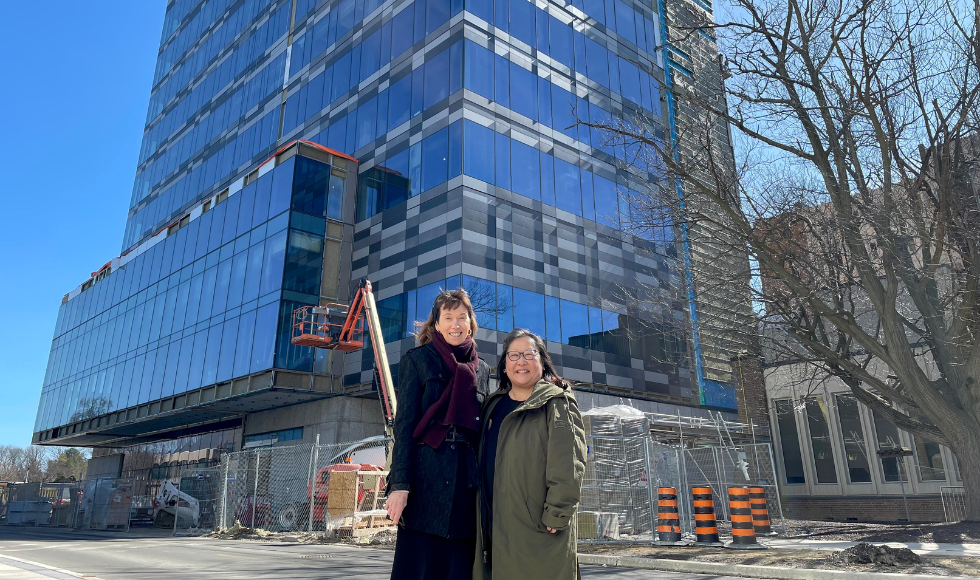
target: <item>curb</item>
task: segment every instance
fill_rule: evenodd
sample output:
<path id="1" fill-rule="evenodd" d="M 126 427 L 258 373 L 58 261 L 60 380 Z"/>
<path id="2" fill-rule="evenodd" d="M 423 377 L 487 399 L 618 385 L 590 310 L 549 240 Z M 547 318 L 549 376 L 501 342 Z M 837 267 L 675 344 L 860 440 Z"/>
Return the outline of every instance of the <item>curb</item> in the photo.
<path id="1" fill-rule="evenodd" d="M 862 580 L 906 580 L 910 578 L 944 580 L 976 580 L 976 577 L 914 574 L 846 571 L 818 569 L 787 568 L 749 565 L 647 558 L 631 556 L 614 556 L 587 554 L 578 554 L 579 565 L 594 565 L 643 569 L 662 571 L 781 580 L 844 580 L 855 578 Z"/>

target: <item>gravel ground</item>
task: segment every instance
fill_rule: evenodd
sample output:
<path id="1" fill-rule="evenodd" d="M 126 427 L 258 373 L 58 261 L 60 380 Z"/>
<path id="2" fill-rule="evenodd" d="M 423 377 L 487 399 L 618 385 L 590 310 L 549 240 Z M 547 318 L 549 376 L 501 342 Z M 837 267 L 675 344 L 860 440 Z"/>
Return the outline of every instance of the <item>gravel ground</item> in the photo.
<path id="1" fill-rule="evenodd" d="M 834 557 L 835 552 L 781 549 L 742 551 L 719 548 L 673 547 L 669 548 L 605 544 L 601 545 L 579 545 L 579 553 L 585 553 L 705 562 L 767 566 L 791 568 L 823 569 L 862 572 L 884 572 L 914 574 L 930 574 L 946 576 L 980 576 L 980 558 L 946 558 L 922 557 L 922 563 L 896 566 L 846 563 Z"/>
<path id="2" fill-rule="evenodd" d="M 980 543 L 980 523 L 972 522 L 921 524 L 896 524 L 810 521 L 800 520 L 787 520 L 786 524 L 787 532 L 784 536 L 781 532 L 779 537 L 792 538 L 804 538 L 818 540 L 868 542 L 952 543 Z"/>

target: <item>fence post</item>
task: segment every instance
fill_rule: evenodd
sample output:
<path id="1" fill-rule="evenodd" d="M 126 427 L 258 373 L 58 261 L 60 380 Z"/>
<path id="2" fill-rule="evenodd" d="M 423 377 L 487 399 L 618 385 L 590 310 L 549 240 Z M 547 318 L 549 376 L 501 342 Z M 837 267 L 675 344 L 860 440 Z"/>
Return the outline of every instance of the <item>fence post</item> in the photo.
<path id="1" fill-rule="evenodd" d="M 313 530 L 312 527 L 317 491 L 317 486 L 318 456 L 318 452 L 320 437 L 319 433 L 315 437 L 315 442 L 311 450 L 310 465 L 310 484 L 308 502 L 308 533 L 312 534 Z"/>
<path id="2" fill-rule="evenodd" d="M 227 527 L 227 504 L 228 484 L 228 480 L 230 464 L 230 457 L 226 453 L 222 459 L 224 466 L 222 489 L 221 518 L 221 523 L 218 528 L 219 530 Z"/>
<path id="3" fill-rule="evenodd" d="M 654 510 L 655 504 L 654 500 L 652 483 L 653 481 L 653 475 L 651 467 L 649 446 L 650 442 L 650 437 L 648 435 L 644 437 L 644 446 L 645 464 L 647 475 L 647 492 L 650 509 L 650 520 L 651 538 L 655 537 L 655 531 L 656 527 L 654 517 Z"/>
<path id="4" fill-rule="evenodd" d="M 255 478 L 254 482 L 251 515 L 251 528 L 255 530 L 255 525 L 257 506 L 257 492 L 259 475 L 260 459 L 260 449 L 256 448 L 256 461 Z"/>
<path id="5" fill-rule="evenodd" d="M 721 448 L 717 447 L 712 447 L 712 457 L 715 468 L 715 472 L 717 480 L 717 487 L 721 490 L 725 490 L 727 496 L 727 479 L 723 470 L 722 463 L 719 459 L 719 455 L 721 454 Z M 724 502 L 723 513 L 724 520 L 731 521 L 730 502 Z"/>
<path id="6" fill-rule="evenodd" d="M 178 494 L 175 500 L 176 502 L 174 506 L 174 523 L 173 536 L 177 536 L 177 526 L 179 517 L 180 501 L 180 487 L 181 481 L 180 476 L 180 472 L 178 472 L 178 477 L 177 486 Z"/>
<path id="7" fill-rule="evenodd" d="M 773 454 L 773 448 L 771 443 L 766 443 L 772 471 L 773 477 L 774 478 L 773 485 L 776 495 L 776 499 L 779 510 L 782 530 L 784 537 L 787 533 L 786 524 L 782 506 L 779 488 L 778 473 L 777 475 Z"/>

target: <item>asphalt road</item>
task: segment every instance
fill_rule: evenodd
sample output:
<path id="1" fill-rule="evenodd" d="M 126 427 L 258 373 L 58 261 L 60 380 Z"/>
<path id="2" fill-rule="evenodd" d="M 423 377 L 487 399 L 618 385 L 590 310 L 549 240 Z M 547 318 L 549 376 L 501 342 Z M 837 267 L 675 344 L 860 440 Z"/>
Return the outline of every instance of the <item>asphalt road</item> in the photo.
<path id="1" fill-rule="evenodd" d="M 20 568 L 25 570 L 33 563 L 71 572 L 78 577 L 97 577 L 103 580 L 133 580 L 149 578 L 156 580 L 333 580 L 388 580 L 392 551 L 336 545 L 309 545 L 169 537 L 164 530 L 131 531 L 127 533 L 109 532 L 76 532 L 68 530 L 0 527 L 0 569 Z M 583 579 L 647 580 L 730 580 L 725 577 L 588 566 L 583 568 Z M 66 579 L 73 577 L 52 570 L 34 569 L 21 577 Z M 9 576 L 0 574 L 0 578 L 18 578 L 17 574 L 8 571 Z"/>

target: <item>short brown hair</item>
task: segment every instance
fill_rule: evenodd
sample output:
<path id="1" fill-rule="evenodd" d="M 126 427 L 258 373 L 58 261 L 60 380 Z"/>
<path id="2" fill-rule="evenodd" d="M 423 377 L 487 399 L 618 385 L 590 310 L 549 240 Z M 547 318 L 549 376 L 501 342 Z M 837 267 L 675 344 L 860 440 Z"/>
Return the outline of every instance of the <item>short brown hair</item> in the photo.
<path id="1" fill-rule="evenodd" d="M 475 337 L 478 326 L 474 310 L 468 294 L 465 290 L 460 289 L 454 290 L 443 290 L 434 300 L 430 314 L 427 320 L 423 323 L 416 322 L 417 327 L 416 338 L 419 345 L 424 345 L 432 341 L 435 330 L 435 325 L 439 320 L 442 309 L 454 310 L 460 306 L 465 306 L 470 320 L 470 335 Z"/>

